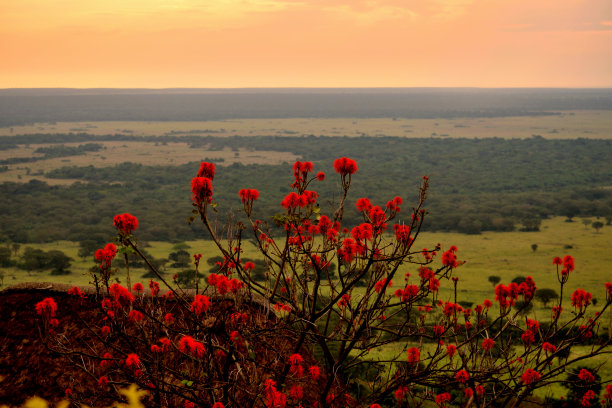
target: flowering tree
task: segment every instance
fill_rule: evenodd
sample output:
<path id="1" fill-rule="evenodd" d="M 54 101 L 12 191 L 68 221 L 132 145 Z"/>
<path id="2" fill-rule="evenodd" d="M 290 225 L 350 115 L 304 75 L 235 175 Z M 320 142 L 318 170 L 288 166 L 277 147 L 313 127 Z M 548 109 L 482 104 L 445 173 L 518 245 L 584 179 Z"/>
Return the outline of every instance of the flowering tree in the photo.
<path id="1" fill-rule="evenodd" d="M 340 158 L 333 163 L 340 180 L 340 194 L 330 213 L 324 214 L 313 186 L 327 177 L 309 162 L 294 163 L 292 190 L 280 203 L 283 211 L 273 217 L 275 227 L 255 217 L 259 192 L 251 187 L 238 192 L 245 218 L 219 229 L 210 217 L 215 208 L 213 185 L 216 167 L 204 162 L 191 183 L 193 207 L 223 258 L 216 273 L 208 275 L 206 290 L 185 291 L 159 273 L 141 252 L 133 235 L 139 223 L 130 213 L 115 216 L 119 249 L 112 243 L 95 253 L 99 264 L 95 275 L 100 315 L 99 325 L 90 327 L 94 343 L 85 349 L 58 332 L 57 307 L 51 298 L 36 306 L 44 324 L 45 341 L 55 350 L 75 357 L 75 362 L 97 379 L 101 391 L 135 382 L 148 391 L 153 406 L 254 407 L 385 407 L 420 406 L 428 400 L 440 406 L 518 406 L 538 389 L 556 381 L 573 364 L 591 356 L 609 353 L 610 333 L 602 333 L 600 320 L 612 303 L 612 284 L 605 283 L 606 302 L 598 313 L 590 313 L 592 294 L 578 288 L 571 296 L 572 311 L 563 310 L 564 288 L 575 267 L 572 256 L 553 259 L 560 286 L 560 297 L 545 322 L 526 315 L 537 287 L 531 276 L 523 282 L 495 286 L 495 302 L 485 299 L 471 310 L 461 306 L 457 297 L 458 279 L 455 270 L 463 264 L 454 245 L 444 250 L 440 244 L 417 250 L 415 244 L 427 213 L 424 206 L 430 181 L 423 176 L 416 205 L 401 219 L 403 199 L 395 196 L 382 207 L 363 197 L 354 202 L 363 222 L 350 228 L 342 226 L 349 190 L 358 167 L 354 159 Z M 139 254 L 158 279 L 149 283 L 150 296 L 145 297 L 143 284 L 110 284 L 112 261 L 118 252 Z M 264 280 L 255 279 L 253 263 L 242 261 L 245 237 L 252 237 L 268 268 Z M 589 355 L 568 358 L 569 348 L 580 343 L 590 345 Z M 376 362 L 367 356 L 374 350 L 400 350 Z M 590 394 L 577 396 L 585 407 L 599 397 L 589 387 Z M 453 287 L 451 298 L 442 298 L 438 291 L 443 282 Z M 581 381 L 596 382 L 595 371 L 583 370 Z M 195 255 L 196 281 L 201 255 Z M 70 293 L 79 298 L 83 296 L 77 287 Z M 611 398 L 612 386 L 607 386 L 606 402 Z"/>

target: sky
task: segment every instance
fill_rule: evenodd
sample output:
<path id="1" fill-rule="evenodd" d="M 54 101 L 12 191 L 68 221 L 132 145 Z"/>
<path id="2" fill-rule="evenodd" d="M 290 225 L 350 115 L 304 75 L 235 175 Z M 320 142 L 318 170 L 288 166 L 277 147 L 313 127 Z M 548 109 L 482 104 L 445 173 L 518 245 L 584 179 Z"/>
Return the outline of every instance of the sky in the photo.
<path id="1" fill-rule="evenodd" d="M 612 0 L 89 0 L 0 0 L 0 88 L 68 87 L 145 88 L 197 87 L 212 88 L 270 87 L 612 87 Z"/>

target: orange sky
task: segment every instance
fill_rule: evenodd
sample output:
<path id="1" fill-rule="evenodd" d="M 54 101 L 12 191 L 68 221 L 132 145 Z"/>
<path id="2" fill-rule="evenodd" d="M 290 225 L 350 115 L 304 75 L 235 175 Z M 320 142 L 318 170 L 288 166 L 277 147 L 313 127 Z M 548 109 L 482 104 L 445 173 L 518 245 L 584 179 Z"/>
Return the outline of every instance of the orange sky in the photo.
<path id="1" fill-rule="evenodd" d="M 612 87 L 612 0 L 213 0 L 0 0 L 0 88 L 22 87 L 369 87 L 456 86 L 502 87 Z"/>

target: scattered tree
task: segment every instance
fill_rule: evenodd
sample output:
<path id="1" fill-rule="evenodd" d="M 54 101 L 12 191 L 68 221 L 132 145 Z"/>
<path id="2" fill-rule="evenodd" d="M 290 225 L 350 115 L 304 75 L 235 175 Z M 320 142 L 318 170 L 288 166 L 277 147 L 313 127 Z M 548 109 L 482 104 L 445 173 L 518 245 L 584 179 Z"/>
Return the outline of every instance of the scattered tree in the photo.
<path id="1" fill-rule="evenodd" d="M 495 287 L 501 280 L 501 277 L 494 275 L 492 275 L 488 277 L 488 281 Z"/>
<path id="2" fill-rule="evenodd" d="M 596 233 L 599 233 L 599 230 L 604 226 L 603 222 L 599 221 L 596 221 L 591 224 L 591 225 L 596 231 Z"/>
<path id="3" fill-rule="evenodd" d="M 540 288 L 542 289 L 537 289 L 535 293 L 535 297 L 541 302 L 543 303 L 544 307 L 547 307 L 548 303 L 559 298 L 559 296 L 557 292 L 553 289 L 547 288 Z"/>

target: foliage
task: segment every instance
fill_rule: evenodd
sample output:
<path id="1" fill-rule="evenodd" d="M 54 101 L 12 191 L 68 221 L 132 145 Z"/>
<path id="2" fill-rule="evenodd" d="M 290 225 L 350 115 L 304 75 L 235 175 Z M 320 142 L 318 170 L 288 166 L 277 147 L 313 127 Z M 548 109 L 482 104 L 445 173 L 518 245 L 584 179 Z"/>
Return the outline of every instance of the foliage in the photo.
<path id="1" fill-rule="evenodd" d="M 428 245 L 428 249 L 414 249 L 428 211 L 424 207 L 430 181 L 424 176 L 415 206 L 408 211 L 398 196 L 380 207 L 364 196 L 355 202 L 362 222 L 351 228 L 345 228 L 343 216 L 353 204 L 347 198 L 358 164 L 344 157 L 333 164 L 341 186 L 334 211 L 322 212 L 317 193 L 309 189 L 325 177 L 313 174 L 313 163 L 297 162 L 293 167 L 294 180 L 274 219 L 283 226 L 280 232 L 254 216 L 259 195 L 241 189 L 242 217 L 220 228 L 211 217 L 219 209 L 213 191 L 214 166 L 204 162 L 192 183 L 194 211 L 220 252 L 218 272 L 208 278 L 206 291 L 192 296 L 180 290 L 160 296 L 160 283 L 149 282 L 152 299 L 144 298 L 142 285 L 126 288 L 110 282 L 116 248 L 111 243 L 95 254 L 100 266 L 96 281 L 101 302 L 99 312 L 107 318 L 94 328 L 99 343 L 86 349 L 54 331 L 52 301 L 41 302 L 42 332 L 51 349 L 71 355 L 80 367 L 100 379 L 102 392 L 108 384 L 123 385 L 133 382 L 148 390 L 152 406 L 209 405 L 220 401 L 232 408 L 250 401 L 255 406 L 309 406 L 332 407 L 388 405 L 411 406 L 428 401 L 478 407 L 519 405 L 539 389 L 557 381 L 560 374 L 583 358 L 568 356 L 563 360 L 557 359 L 575 345 L 591 344 L 590 357 L 609 353 L 610 337 L 600 333 L 600 320 L 612 304 L 612 283 L 605 284 L 606 301 L 596 314 L 591 311 L 592 294 L 578 288 L 571 296 L 573 312 L 562 311 L 563 290 L 575 269 L 572 256 L 553 259 L 560 287 L 558 308 L 544 321 L 528 318 L 537 284 L 529 277 L 495 288 L 495 303 L 485 299 L 472 309 L 464 309 L 457 297 L 459 281 L 456 271 L 463 263 L 455 246 Z M 135 240 L 134 231 L 117 223 L 119 252 L 131 251 L 153 270 L 162 286 L 173 287 L 152 266 Z M 265 280 L 253 279 L 254 264 L 242 258 L 242 245 L 252 235 L 266 264 Z M 369 352 L 392 346 L 400 346 L 392 357 L 372 363 Z M 438 290 L 443 283 L 455 289 L 450 298 L 441 298 Z M 397 273 L 401 264 L 412 264 L 413 274 Z M 254 313 L 254 304 L 271 311 L 260 316 Z M 403 283 L 393 293 L 389 287 L 392 281 Z M 201 257 L 195 254 L 196 272 Z"/>
<path id="2" fill-rule="evenodd" d="M 93 135 L 20 135 L 23 143 L 99 142 L 105 140 L 135 140 L 151 142 L 185 142 L 202 151 L 229 148 L 282 151 L 300 155 L 307 150 L 323 171 L 331 171 L 328 164 L 339 152 L 358 158 L 369 170 L 362 185 L 355 186 L 355 193 L 382 202 L 388 200 L 387 191 L 410 192 L 417 187 L 417 180 L 406 178 L 404 174 L 434 174 L 435 189 L 430 192 L 428 208 L 432 216 L 425 227 L 430 231 L 454 231 L 476 233 L 489 230 L 510 231 L 526 220 L 532 230 L 543 217 L 566 214 L 568 207 L 577 216 L 604 216 L 612 212 L 612 191 L 602 189 L 612 177 L 612 166 L 608 159 L 612 150 L 612 141 L 601 140 L 489 139 L 407 139 L 398 137 L 358 138 L 328 137 L 223 137 L 193 136 L 133 137 L 122 135 L 95 136 Z M 44 242 L 62 239 L 107 241 L 113 232 L 104 221 L 119 211 L 131 211 L 144 221 L 139 238 L 147 240 L 179 241 L 203 238 L 206 234 L 194 225 L 189 226 L 184 222 L 190 207 L 187 191 L 192 165 L 168 166 L 145 166 L 130 162 L 108 167 L 65 167 L 46 172 L 45 177 L 78 180 L 82 182 L 65 187 L 51 186 L 36 180 L 23 184 L 3 183 L 0 187 L 0 231 L 14 242 Z M 224 168 L 218 179 L 227 188 L 215 195 L 220 208 L 237 209 L 232 195 L 246 184 L 257 185 L 261 194 L 256 211 L 272 216 L 290 185 L 274 183 L 289 169 L 289 165 L 247 165 L 233 164 Z M 345 214 L 346 223 L 352 226 L 360 222 L 359 213 L 351 207 Z M 320 183 L 320 196 L 333 197 L 336 185 L 332 183 Z M 227 221 L 227 211 L 217 214 L 221 225 Z M 168 219 L 168 223 L 160 226 L 158 219 Z M 74 217 L 74 207 L 79 207 L 79 217 Z M 332 207 L 322 200 L 325 212 Z M 443 149 L 432 149 L 431 145 L 444 145 Z"/>

